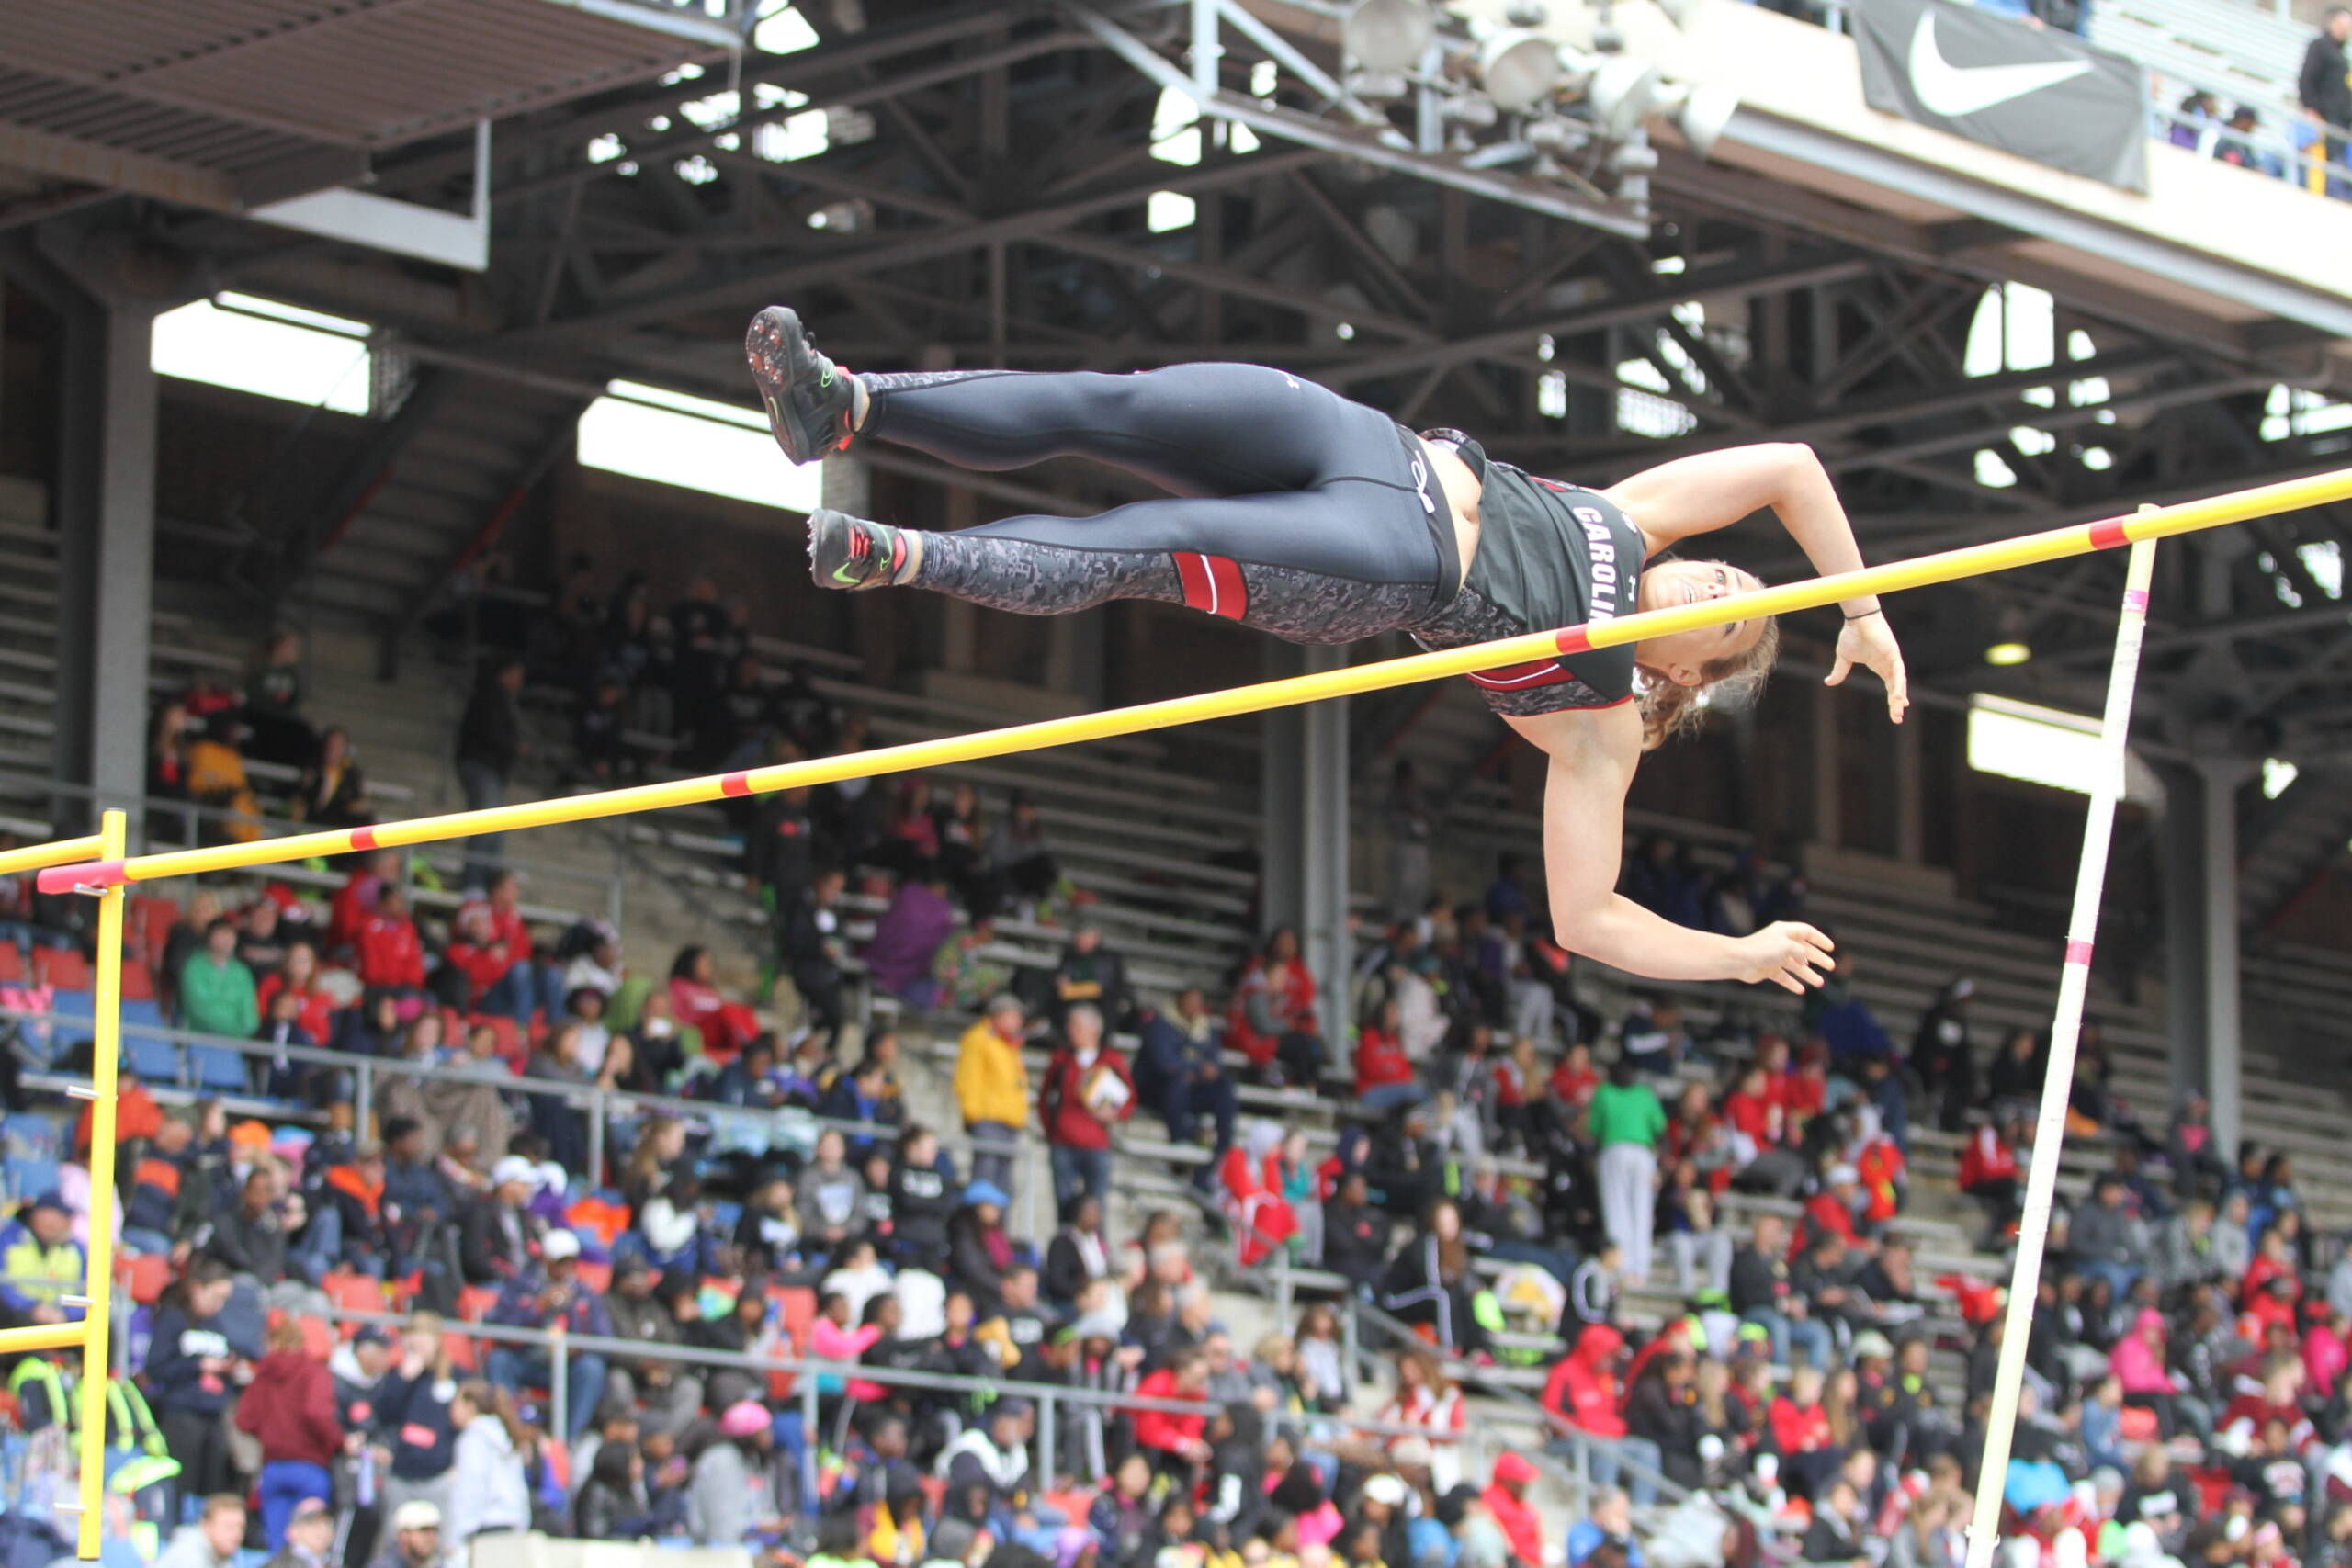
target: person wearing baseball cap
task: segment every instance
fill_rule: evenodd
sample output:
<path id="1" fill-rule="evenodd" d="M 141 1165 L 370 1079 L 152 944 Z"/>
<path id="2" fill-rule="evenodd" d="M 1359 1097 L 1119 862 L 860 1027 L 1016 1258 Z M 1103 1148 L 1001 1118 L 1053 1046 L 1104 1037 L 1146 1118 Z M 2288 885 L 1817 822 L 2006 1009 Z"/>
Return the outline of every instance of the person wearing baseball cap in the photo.
<path id="1" fill-rule="evenodd" d="M 84 1247 L 72 1237 L 74 1213 L 60 1194 L 51 1190 L 34 1198 L 0 1234 L 0 1303 L 10 1324 L 51 1324 L 82 1319 L 85 1311 L 62 1305 L 62 1297 L 81 1292 L 88 1273 Z"/>
<path id="2" fill-rule="evenodd" d="M 328 1568 L 335 1530 L 335 1515 L 324 1498 L 309 1495 L 296 1504 L 285 1525 L 285 1542 L 282 1548 L 265 1563 L 265 1568 Z"/>
<path id="3" fill-rule="evenodd" d="M 441 1557 L 441 1510 L 430 1499 L 413 1498 L 400 1505 L 392 1513 L 389 1524 L 390 1538 L 368 1568 L 433 1568 Z"/>
<path id="4" fill-rule="evenodd" d="M 1492 1467 L 1490 1483 L 1481 1495 L 1481 1503 L 1502 1531 L 1517 1562 L 1527 1564 L 1542 1564 L 1546 1562 L 1542 1517 L 1526 1495 L 1539 1474 L 1533 1462 L 1514 1450 L 1500 1454 Z"/>
<path id="5" fill-rule="evenodd" d="M 539 1240 L 537 1267 L 509 1279 L 488 1314 L 489 1323 L 610 1338 L 614 1330 L 600 1297 L 577 1278 L 581 1239 L 570 1229 L 552 1228 Z M 572 1349 L 567 1357 L 566 1441 L 576 1445 L 592 1425 L 606 1385 L 606 1360 L 594 1351 Z M 502 1344 L 489 1348 L 484 1371 L 492 1384 L 516 1393 L 523 1385 L 549 1386 L 554 1371 L 550 1353 L 538 1346 Z"/>
<path id="6" fill-rule="evenodd" d="M 758 1399 L 745 1398 L 728 1406 L 718 1416 L 718 1439 L 707 1447 L 694 1463 L 684 1501 L 687 1533 L 704 1545 L 732 1548 L 740 1546 L 776 1511 L 770 1482 L 774 1461 L 774 1416 Z"/>

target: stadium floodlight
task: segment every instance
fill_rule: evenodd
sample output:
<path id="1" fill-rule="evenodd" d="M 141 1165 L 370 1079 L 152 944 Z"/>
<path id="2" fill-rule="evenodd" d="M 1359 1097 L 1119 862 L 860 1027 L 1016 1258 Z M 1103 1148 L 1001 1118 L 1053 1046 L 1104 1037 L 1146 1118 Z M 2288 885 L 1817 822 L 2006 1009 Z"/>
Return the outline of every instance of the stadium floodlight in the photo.
<path id="1" fill-rule="evenodd" d="M 1479 53 L 1479 78 L 1488 95 L 1504 112 L 1524 113 L 1536 108 L 1565 83 L 1568 73 L 1562 62 L 1557 45 L 1532 31 L 1507 30 L 1495 33 L 1486 40 Z"/>
<path id="2" fill-rule="evenodd" d="M 1740 96 L 1735 90 L 1717 85 L 1671 84 L 1662 89 L 1651 111 L 1669 116 L 1690 147 L 1702 159 L 1708 158 L 1740 107 Z"/>
<path id="3" fill-rule="evenodd" d="M 1436 19 L 1428 0 L 1357 0 L 1348 7 L 1341 25 L 1342 44 L 1348 55 L 1360 66 L 1372 73 L 1408 71 L 1417 65 L 1436 35 Z"/>
<path id="4" fill-rule="evenodd" d="M 1594 118 L 1611 139 L 1619 141 L 1630 135 L 1655 108 L 1663 90 L 1663 80 L 1657 66 L 1634 56 L 1619 56 L 1609 59 L 1593 75 L 1587 96 Z"/>

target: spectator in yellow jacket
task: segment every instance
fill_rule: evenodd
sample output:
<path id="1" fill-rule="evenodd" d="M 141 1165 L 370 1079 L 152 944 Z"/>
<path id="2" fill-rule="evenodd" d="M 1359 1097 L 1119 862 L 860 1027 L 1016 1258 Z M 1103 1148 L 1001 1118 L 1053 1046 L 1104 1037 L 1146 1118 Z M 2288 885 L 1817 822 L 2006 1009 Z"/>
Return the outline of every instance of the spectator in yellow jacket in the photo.
<path id="1" fill-rule="evenodd" d="M 1026 1121 L 1031 1094 L 1027 1073 L 1021 1053 L 1026 1021 L 1023 1005 L 1009 993 L 992 998 L 984 1017 L 961 1036 L 954 1086 L 965 1126 L 975 1145 L 971 1167 L 972 1179 L 991 1183 L 1011 1191 L 1013 1179 L 1013 1153 Z"/>

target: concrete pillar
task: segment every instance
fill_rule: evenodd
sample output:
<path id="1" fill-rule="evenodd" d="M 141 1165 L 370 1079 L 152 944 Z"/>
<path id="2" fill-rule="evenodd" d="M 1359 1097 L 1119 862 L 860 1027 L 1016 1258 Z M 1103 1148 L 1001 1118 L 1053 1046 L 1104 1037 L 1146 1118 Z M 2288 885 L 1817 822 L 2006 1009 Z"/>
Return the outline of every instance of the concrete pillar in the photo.
<path id="1" fill-rule="evenodd" d="M 1904 863 L 1917 864 L 1926 860 L 1923 755 L 1925 712 L 1893 728 L 1894 801 L 1894 853 Z"/>
<path id="2" fill-rule="evenodd" d="M 2162 829 L 2169 1035 L 2176 1090 L 2201 1089 L 2211 1101 L 2211 1120 L 2223 1158 L 2233 1158 L 2242 1122 L 2242 1026 L 2239 964 L 2236 789 L 2247 775 L 2247 766 L 2236 759 L 2222 757 L 2164 771 L 2168 803 Z"/>
<path id="3" fill-rule="evenodd" d="M 1349 765 L 1347 699 L 1272 711 L 1265 716 L 1262 791 L 1265 825 L 1262 871 L 1266 929 L 1288 924 L 1298 929 L 1304 955 L 1320 987 L 1319 1019 L 1334 1061 L 1349 1062 L 1352 1025 L 1348 1000 L 1354 956 L 1349 926 Z M 1345 664 L 1343 649 L 1321 647 L 1300 649 L 1276 644 L 1270 649 L 1269 677 L 1337 670 Z"/>
<path id="4" fill-rule="evenodd" d="M 157 389 L 150 365 L 153 316 L 145 308 L 101 305 L 85 298 L 68 306 L 56 509 L 61 553 L 56 762 L 60 775 L 131 808 L 134 839 L 144 784 L 153 566 Z"/>

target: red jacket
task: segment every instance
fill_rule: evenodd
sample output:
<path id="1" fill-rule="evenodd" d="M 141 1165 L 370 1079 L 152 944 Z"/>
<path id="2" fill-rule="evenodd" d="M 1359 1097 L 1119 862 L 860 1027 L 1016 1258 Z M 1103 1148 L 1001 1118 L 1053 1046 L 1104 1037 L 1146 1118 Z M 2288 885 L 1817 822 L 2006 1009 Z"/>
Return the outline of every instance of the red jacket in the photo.
<path id="1" fill-rule="evenodd" d="M 364 984 L 371 987 L 422 987 L 425 980 L 421 942 L 413 920 L 378 914 L 366 918 L 357 933 L 357 971 Z"/>
<path id="2" fill-rule="evenodd" d="M 1517 1562 L 1536 1568 L 1544 1562 L 1542 1520 L 1535 1507 L 1504 1483 L 1509 1480 L 1525 1483 L 1535 1479 L 1535 1467 L 1521 1454 L 1508 1450 L 1494 1462 L 1492 1481 L 1479 1499 L 1504 1535 Z"/>
<path id="3" fill-rule="evenodd" d="M 516 960 L 510 949 L 495 941 L 486 945 L 479 945 L 467 942 L 452 942 L 445 951 L 444 957 L 468 977 L 471 985 L 469 1001 L 496 986 L 515 964 Z"/>
<path id="4" fill-rule="evenodd" d="M 1770 1405 L 1769 1419 L 1771 1438 L 1778 1450 L 1785 1456 L 1815 1451 L 1831 1447 L 1832 1431 L 1826 1408 L 1818 1403 L 1801 1407 L 1785 1394 L 1776 1397 Z"/>
<path id="5" fill-rule="evenodd" d="M 333 1037 L 332 999 L 323 992 L 314 987 L 299 993 L 301 1004 L 296 1021 L 308 1032 L 314 1042 L 324 1043 Z M 271 974 L 262 979 L 256 992 L 256 1007 L 262 1018 L 267 1020 L 271 1003 L 277 996 L 289 988 L 282 974 Z"/>
<path id="6" fill-rule="evenodd" d="M 1202 1438 L 1204 1428 L 1204 1416 L 1146 1409 L 1134 1413 L 1135 1436 L 1138 1447 L 1182 1455 L 1182 1450 Z M 1144 1378 L 1136 1392 L 1138 1397 L 1158 1400 L 1182 1400 L 1190 1397 L 1177 1389 L 1174 1370 L 1163 1368 Z"/>
<path id="7" fill-rule="evenodd" d="M 1066 1046 L 1057 1051 L 1047 1066 L 1038 1102 L 1040 1120 L 1048 1144 L 1087 1150 L 1106 1150 L 1111 1145 L 1111 1124 L 1128 1119 L 1134 1113 L 1136 1100 L 1132 1077 L 1121 1055 L 1106 1045 L 1100 1048 L 1093 1067 L 1081 1067 L 1076 1052 Z M 1125 1098 L 1109 1114 L 1108 1123 L 1087 1109 L 1083 1090 L 1084 1080 L 1097 1069 L 1111 1072 L 1128 1089 Z"/>
<path id="8" fill-rule="evenodd" d="M 1382 1030 L 1368 1027 L 1360 1033 L 1355 1051 L 1356 1088 L 1359 1095 L 1381 1086 L 1412 1082 L 1416 1073 L 1396 1038 Z"/>
<path id="9" fill-rule="evenodd" d="M 1555 1366 L 1542 1395 L 1542 1404 L 1581 1431 L 1606 1438 L 1623 1438 L 1629 1431 L 1620 1411 L 1622 1393 L 1613 1362 L 1625 1343 L 1620 1331 L 1602 1324 L 1589 1324 L 1582 1331 L 1572 1352 Z"/>
<path id="10" fill-rule="evenodd" d="M 297 1350 L 266 1354 L 255 1367 L 254 1379 L 238 1403 L 236 1426 L 258 1438 L 265 1461 L 296 1461 L 329 1467 L 340 1452 L 345 1433 L 337 1413 L 332 1377 L 324 1361 Z"/>
<path id="11" fill-rule="evenodd" d="M 363 869 L 356 871 L 331 898 L 328 941 L 331 949 L 341 950 L 357 943 L 362 928 L 374 910 L 376 899 L 386 884 L 384 880 Z"/>
<path id="12" fill-rule="evenodd" d="M 2015 1154 L 1997 1130 L 1988 1125 L 1975 1130 L 1963 1148 L 1959 1163 L 1958 1184 L 1964 1192 L 1987 1180 L 2019 1178 L 2019 1171 Z"/>

